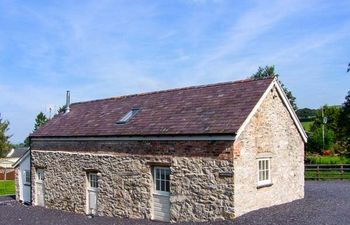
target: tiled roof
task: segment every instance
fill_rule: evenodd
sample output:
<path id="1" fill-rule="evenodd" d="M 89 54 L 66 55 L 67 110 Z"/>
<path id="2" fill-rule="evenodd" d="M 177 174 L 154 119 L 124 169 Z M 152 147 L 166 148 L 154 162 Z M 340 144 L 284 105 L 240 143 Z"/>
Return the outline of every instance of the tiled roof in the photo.
<path id="1" fill-rule="evenodd" d="M 43 126 L 31 135 L 31 137 L 62 137 L 87 136 L 91 137 L 96 136 L 123 136 L 166 135 L 176 135 L 225 134 L 235 134 L 239 128 L 257 103 L 273 80 L 273 78 L 265 78 L 267 79 L 253 80 L 249 79 L 245 80 L 183 88 L 126 96 L 76 103 L 72 104 L 70 112 L 66 113 L 61 113 L 50 120 Z M 133 108 L 138 108 L 139 112 L 126 123 L 122 124 L 115 123 Z"/>

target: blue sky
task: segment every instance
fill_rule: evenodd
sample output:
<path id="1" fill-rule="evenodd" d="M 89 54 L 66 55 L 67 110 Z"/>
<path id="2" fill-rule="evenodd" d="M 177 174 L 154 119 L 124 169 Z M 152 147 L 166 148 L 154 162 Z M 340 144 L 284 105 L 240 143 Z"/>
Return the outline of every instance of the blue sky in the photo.
<path id="1" fill-rule="evenodd" d="M 72 102 L 192 85 L 220 82 L 246 78 L 257 70 L 258 66 L 275 65 L 280 78 L 297 98 L 298 107 L 318 107 L 323 104 L 341 104 L 350 88 L 350 73 L 345 73 L 350 59 L 350 1 L 296 1 L 228 1 L 222 0 L 136 1 L 12 1 L 0 0 L 0 114 L 11 123 L 12 142 L 19 143 L 32 131 L 36 114 L 41 111 L 48 113 L 48 107 L 57 108 L 65 103 L 65 90 L 72 90 Z"/>

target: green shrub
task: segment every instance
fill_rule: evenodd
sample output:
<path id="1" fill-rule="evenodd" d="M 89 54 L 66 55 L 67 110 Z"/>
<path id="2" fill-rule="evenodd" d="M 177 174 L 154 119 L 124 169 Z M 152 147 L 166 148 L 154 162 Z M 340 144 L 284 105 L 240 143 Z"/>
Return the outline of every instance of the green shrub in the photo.
<path id="1" fill-rule="evenodd" d="M 307 156 L 306 159 L 307 162 L 313 164 L 350 164 L 350 158 L 337 156 Z"/>
<path id="2" fill-rule="evenodd" d="M 325 136 L 325 142 L 323 147 L 322 130 L 322 128 L 320 127 L 316 129 L 309 135 L 308 143 L 306 145 L 306 150 L 309 152 L 315 152 L 322 153 L 324 149 L 325 150 L 328 149 L 332 149 L 333 146 L 335 141 L 335 135 L 333 131 L 329 129 L 325 129 L 324 138 Z"/>

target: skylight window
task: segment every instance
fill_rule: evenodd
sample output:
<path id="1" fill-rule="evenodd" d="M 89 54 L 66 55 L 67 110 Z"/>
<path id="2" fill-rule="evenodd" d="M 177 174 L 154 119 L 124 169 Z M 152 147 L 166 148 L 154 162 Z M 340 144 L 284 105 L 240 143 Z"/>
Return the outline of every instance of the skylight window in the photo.
<path id="1" fill-rule="evenodd" d="M 118 124 L 122 124 L 126 123 L 133 117 L 138 113 L 139 109 L 138 108 L 134 108 L 126 114 L 118 121 L 117 122 Z"/>

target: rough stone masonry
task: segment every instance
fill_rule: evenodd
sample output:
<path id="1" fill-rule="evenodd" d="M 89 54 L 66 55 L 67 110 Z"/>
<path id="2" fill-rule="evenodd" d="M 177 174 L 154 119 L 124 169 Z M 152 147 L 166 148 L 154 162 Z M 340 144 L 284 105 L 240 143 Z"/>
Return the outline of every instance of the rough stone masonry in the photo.
<path id="1" fill-rule="evenodd" d="M 226 172 L 233 173 L 233 163 L 231 155 L 232 149 L 232 141 L 186 141 L 182 142 L 156 141 L 150 142 L 126 143 L 122 142 L 114 143 L 95 143 L 91 146 L 100 146 L 94 151 L 87 145 L 86 149 L 75 147 L 80 144 L 74 142 L 66 143 L 60 148 L 58 143 L 37 143 L 33 142 L 32 156 L 33 160 L 33 172 L 37 168 L 44 168 L 45 172 L 44 184 L 45 188 L 45 206 L 53 208 L 81 213 L 85 213 L 86 201 L 86 172 L 92 170 L 99 171 L 98 215 L 151 219 L 153 183 L 152 167 L 158 165 L 169 166 L 171 170 L 171 199 L 171 222 L 186 221 L 190 220 L 201 221 L 234 218 L 233 196 L 234 191 L 233 177 L 221 177 L 219 173 Z M 139 149 L 145 149 L 148 145 L 152 146 L 154 155 L 132 155 L 118 152 L 119 146 L 123 146 L 123 150 L 127 144 L 129 151 L 135 152 Z M 171 156 L 162 149 L 173 149 L 187 149 L 182 156 Z M 107 153 L 102 146 L 114 146 Z M 35 196 L 35 182 L 33 188 L 33 196 Z M 55 151 L 41 151 L 45 149 L 50 149 Z"/>

